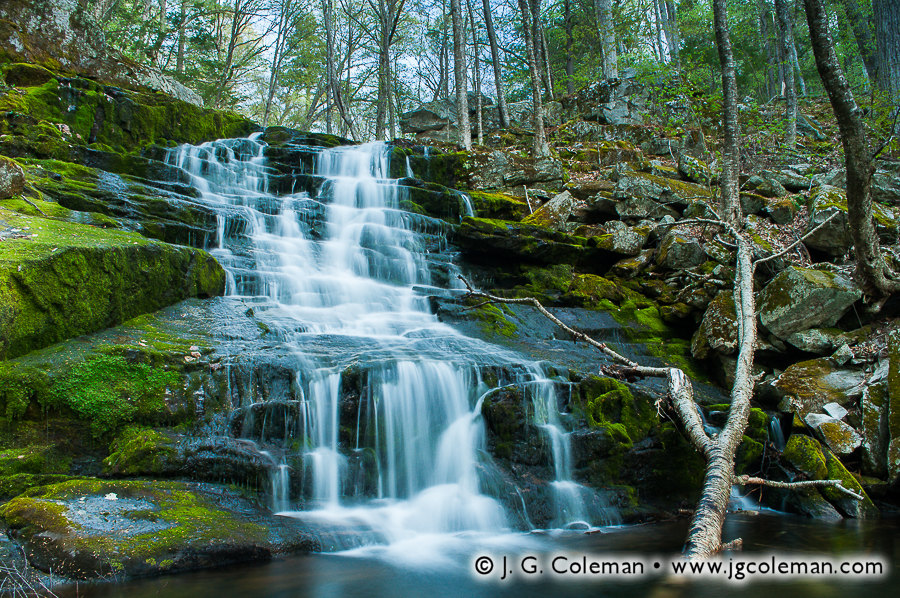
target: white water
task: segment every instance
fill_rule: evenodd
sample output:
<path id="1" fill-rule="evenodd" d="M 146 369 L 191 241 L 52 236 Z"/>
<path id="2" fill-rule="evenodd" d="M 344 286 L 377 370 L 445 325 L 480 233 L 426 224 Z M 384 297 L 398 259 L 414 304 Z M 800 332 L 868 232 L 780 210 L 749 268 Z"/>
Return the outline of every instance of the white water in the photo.
<path id="1" fill-rule="evenodd" d="M 282 462 L 272 477 L 273 507 L 281 511 L 301 502 L 304 510 L 290 513 L 332 533 L 332 548 L 344 548 L 373 543 L 395 544 L 437 534 L 480 532 L 497 535 L 511 526 L 501 502 L 483 493 L 480 477 L 486 456 L 480 400 L 489 389 L 481 379 L 480 364 L 518 364 L 536 412 L 535 423 L 543 432 L 551 448 L 555 478 L 552 484 L 556 527 L 585 526 L 607 522 L 608 513 L 589 513 L 585 503 L 590 491 L 572 481 L 571 444 L 560 420 L 556 387 L 536 364 L 522 364 L 522 357 L 459 334 L 432 315 L 421 289 L 432 288 L 425 243 L 442 232 L 438 223 L 426 224 L 399 209 L 398 186 L 389 178 L 386 146 L 379 144 L 321 150 L 315 172 L 326 181 L 316 198 L 304 192 L 279 197 L 269 192 L 264 143 L 253 137 L 178 148 L 169 161 L 187 172 L 205 203 L 218 213 L 217 247 L 211 249 L 228 272 L 228 295 L 251 304 L 281 345 L 296 355 L 299 364 L 296 385 L 301 394 L 299 423 L 302 458 L 304 496 L 289 496 L 291 470 Z M 360 398 L 353 446 L 341 446 L 341 372 L 354 363 L 368 376 L 365 395 Z M 363 481 L 349 474 L 361 468 Z"/>

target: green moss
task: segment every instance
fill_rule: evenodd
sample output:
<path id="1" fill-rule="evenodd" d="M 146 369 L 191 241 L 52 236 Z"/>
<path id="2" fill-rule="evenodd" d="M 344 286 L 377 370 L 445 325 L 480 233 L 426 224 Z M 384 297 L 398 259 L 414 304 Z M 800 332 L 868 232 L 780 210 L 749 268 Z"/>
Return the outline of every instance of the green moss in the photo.
<path id="1" fill-rule="evenodd" d="M 791 435 L 782 454 L 783 458 L 798 470 L 808 476 L 809 479 L 826 479 L 827 473 L 826 460 L 820 444 L 814 439 L 808 436 L 796 433 Z"/>
<path id="2" fill-rule="evenodd" d="M 490 192 L 472 190 L 467 192 L 471 200 L 472 205 L 477 215 L 487 218 L 520 221 L 529 214 L 528 205 L 524 200 L 506 193 L 494 191 Z"/>
<path id="3" fill-rule="evenodd" d="M 609 430 L 613 438 L 628 446 L 645 438 L 658 423 L 657 412 L 649 399 L 644 394 L 635 397 L 627 385 L 615 379 L 590 376 L 579 385 L 579 394 L 584 416 L 591 427 L 602 427 Z"/>
<path id="4" fill-rule="evenodd" d="M 740 475 L 743 474 L 749 474 L 758 472 L 765 449 L 764 444 L 744 434 L 741 444 L 738 447 L 735 454 L 735 472 Z"/>
<path id="5" fill-rule="evenodd" d="M 10 527 L 19 530 L 20 536 L 28 540 L 39 534 L 52 534 L 56 537 L 54 551 L 74 558 L 59 561 L 62 574 L 81 578 L 99 576 L 129 571 L 145 571 L 149 561 L 174 564 L 180 552 L 194 548 L 235 544 L 266 546 L 269 532 L 261 525 L 244 520 L 215 504 L 209 496 L 196 493 L 188 485 L 175 482 L 109 481 L 78 479 L 29 490 L 0 508 L 0 514 Z M 114 494 L 120 499 L 146 500 L 153 506 L 149 509 L 125 511 L 121 517 L 138 522 L 142 520 L 155 523 L 152 531 L 141 533 L 127 533 L 79 535 L 79 526 L 70 519 L 70 509 L 78 504 L 79 498 L 102 495 Z"/>
<path id="6" fill-rule="evenodd" d="M 124 424 L 134 421 L 157 421 L 168 414 L 164 398 L 169 388 L 178 385 L 181 380 L 177 373 L 153 368 L 147 364 L 130 362 L 121 356 L 97 355 L 86 361 L 74 365 L 67 375 L 52 386 L 48 394 L 51 406 L 71 410 L 80 418 L 90 422 L 93 433 L 99 437 L 109 434 Z"/>
<path id="7" fill-rule="evenodd" d="M 481 305 L 471 311 L 472 316 L 481 323 L 482 330 L 488 334 L 498 334 L 507 338 L 514 338 L 517 333 L 517 326 L 507 318 L 512 313 L 506 305 Z"/>
<path id="8" fill-rule="evenodd" d="M 110 454 L 103 462 L 105 472 L 120 475 L 161 475 L 166 473 L 167 466 L 178 453 L 168 436 L 149 428 L 129 427 L 122 431 L 110 446 Z"/>
<path id="9" fill-rule="evenodd" d="M 225 272 L 213 258 L 201 250 L 152 242 L 139 235 L 42 218 L 31 218 L 3 210 L 0 214 L 0 223 L 21 229 L 28 237 L 0 242 L 0 359 L 13 357 L 67 338 L 117 324 L 131 317 L 155 310 L 190 296 L 211 296 L 223 293 Z"/>

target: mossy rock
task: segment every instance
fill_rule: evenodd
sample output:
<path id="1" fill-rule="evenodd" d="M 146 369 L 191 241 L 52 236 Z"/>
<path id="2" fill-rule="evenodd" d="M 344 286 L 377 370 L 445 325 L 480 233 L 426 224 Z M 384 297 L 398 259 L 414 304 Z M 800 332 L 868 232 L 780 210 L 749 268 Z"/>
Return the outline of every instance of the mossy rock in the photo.
<path id="1" fill-rule="evenodd" d="M 66 127 L 75 143 L 82 145 L 97 144 L 122 152 L 139 150 L 153 144 L 182 143 L 199 143 L 220 138 L 245 136 L 256 128 L 254 124 L 236 113 L 206 109 L 159 93 L 132 91 L 102 85 L 87 79 L 62 77 L 58 75 L 39 84 L 23 87 L 20 93 L 0 94 L 0 112 L 7 113 L 6 120 L 13 113 L 27 116 L 38 121 Z M 38 82 L 33 76 L 29 81 Z"/>
<path id="2" fill-rule="evenodd" d="M 314 546 L 310 538 L 297 530 L 294 540 L 279 538 L 278 525 L 256 506 L 228 491 L 217 487 L 171 482 L 136 481 L 107 481 L 81 478 L 30 490 L 0 507 L 0 514 L 24 546 L 30 563 L 37 568 L 77 579 L 93 579 L 112 576 L 139 576 L 241 562 L 267 560 L 279 551 L 308 549 Z"/>
<path id="3" fill-rule="evenodd" d="M 221 266 L 204 251 L 150 241 L 140 235 L 100 229 L 91 226 L 23 216 L 4 210 L 0 212 L 0 224 L 21 231 L 21 237 L 0 243 L 0 359 L 8 359 L 71 337 L 118 324 L 134 316 L 156 310 L 191 296 L 210 297 L 224 293 L 225 273 Z"/>
<path id="4" fill-rule="evenodd" d="M 810 413 L 818 413 L 826 403 L 836 402 L 849 407 L 861 396 L 865 383 L 865 374 L 860 370 L 840 368 L 829 358 L 819 358 L 796 363 L 790 366 L 779 376 L 774 385 L 777 390 L 795 403 L 800 414 L 804 416 Z"/>
<path id="5" fill-rule="evenodd" d="M 757 303 L 760 320 L 767 329 L 780 338 L 785 339 L 793 333 L 812 328 L 833 326 L 862 294 L 858 286 L 848 279 L 833 272 L 792 266 L 779 273 L 761 292 Z"/>
<path id="6" fill-rule="evenodd" d="M 704 315 L 700 325 L 692 340 L 691 352 L 695 358 L 704 359 L 710 356 L 710 351 L 715 351 L 723 354 L 730 355 L 736 353 L 738 342 L 738 326 L 733 291 L 720 291 L 718 295 L 711 301 Z"/>
<path id="7" fill-rule="evenodd" d="M 589 426 L 610 428 L 611 436 L 627 447 L 646 438 L 659 423 L 658 414 L 651 398 L 645 393 L 634 395 L 631 388 L 623 382 L 610 378 L 603 378 L 591 375 L 578 385 L 578 395 L 583 412 Z"/>
<path id="8" fill-rule="evenodd" d="M 499 191 L 481 191 L 471 190 L 467 192 L 469 196 L 476 215 L 483 218 L 520 221 L 529 214 L 529 208 L 524 199 Z"/>

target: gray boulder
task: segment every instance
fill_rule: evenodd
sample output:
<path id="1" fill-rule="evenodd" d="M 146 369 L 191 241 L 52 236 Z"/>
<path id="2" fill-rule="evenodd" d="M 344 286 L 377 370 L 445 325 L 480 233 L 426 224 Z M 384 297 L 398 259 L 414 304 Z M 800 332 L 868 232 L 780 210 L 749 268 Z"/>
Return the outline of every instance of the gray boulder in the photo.
<path id="1" fill-rule="evenodd" d="M 657 257 L 657 265 L 674 270 L 683 269 L 697 266 L 705 262 L 708 257 L 700 242 L 689 230 L 676 228 L 668 232 L 661 243 Z"/>
<path id="2" fill-rule="evenodd" d="M 761 291 L 758 302 L 759 317 L 763 325 L 778 338 L 787 339 L 791 334 L 812 328 L 833 326 L 862 294 L 861 290 L 849 279 L 836 273 L 793 266 L 782 271 Z"/>
<path id="3" fill-rule="evenodd" d="M 20 195 L 23 192 L 25 180 L 24 172 L 21 166 L 10 158 L 0 155 L 0 199 L 8 198 Z"/>

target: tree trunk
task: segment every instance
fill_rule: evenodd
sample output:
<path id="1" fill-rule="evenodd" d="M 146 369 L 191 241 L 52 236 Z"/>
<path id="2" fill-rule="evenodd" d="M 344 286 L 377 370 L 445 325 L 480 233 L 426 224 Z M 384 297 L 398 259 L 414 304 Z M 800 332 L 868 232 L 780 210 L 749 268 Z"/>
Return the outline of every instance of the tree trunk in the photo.
<path id="1" fill-rule="evenodd" d="M 496 34 L 494 29 L 492 13 L 489 0 L 482 0 L 484 12 L 486 29 L 490 45 L 493 66 L 495 86 L 497 95 L 500 125 L 503 128 L 509 128 L 509 117 L 504 84 L 502 75 L 499 51 Z"/>
<path id="2" fill-rule="evenodd" d="M 614 79 L 618 78 L 618 61 L 616 45 L 616 39 L 612 16 L 611 4 L 611 0 L 595 0 L 595 8 L 599 31 L 600 31 L 602 62 L 602 75 L 604 79 Z"/>
<path id="3" fill-rule="evenodd" d="M 737 226 L 741 219 L 741 209 L 739 197 L 740 152 L 739 141 L 740 133 L 737 108 L 736 70 L 728 27 L 726 0 L 714 0 L 713 5 L 715 35 L 722 72 L 723 102 L 723 119 L 724 139 L 722 151 L 723 157 L 723 164 L 721 181 L 722 203 L 721 215 L 724 220 Z"/>
<path id="4" fill-rule="evenodd" d="M 566 38 L 565 47 L 566 61 L 565 65 L 566 79 L 566 93 L 570 96 L 574 94 L 574 58 L 572 54 L 573 40 L 573 26 L 571 10 L 571 0 L 564 0 L 564 25 Z"/>
<path id="5" fill-rule="evenodd" d="M 875 57 L 875 69 L 878 86 L 886 96 L 886 104 L 896 110 L 900 104 L 900 0 L 873 0 L 873 7 L 875 26 L 875 37 L 877 41 L 877 51 Z"/>
<path id="6" fill-rule="evenodd" d="M 332 106 L 336 103 L 335 90 L 334 47 L 333 12 L 333 5 L 332 0 L 322 0 L 322 5 L 325 34 L 325 39 L 326 61 L 325 65 L 326 75 L 326 133 L 332 134 Z"/>
<path id="7" fill-rule="evenodd" d="M 854 38 L 856 42 L 864 67 L 870 80 L 874 83 L 876 82 L 876 42 L 873 32 L 873 24 L 871 16 L 866 14 L 860 6 L 858 0 L 843 0 L 844 5 Z M 873 0 L 873 7 L 879 0 Z M 876 17 L 876 28 L 878 22 Z"/>
<path id="8" fill-rule="evenodd" d="M 772 33 L 772 15 L 765 0 L 757 0 L 758 16 L 760 38 L 765 54 L 766 61 L 764 67 L 764 86 L 763 99 L 767 101 L 775 96 L 780 95 L 778 89 L 777 60 L 775 54 L 774 41 Z"/>
<path id="9" fill-rule="evenodd" d="M 184 66 L 186 23 L 186 12 L 185 5 L 188 0 L 181 0 L 180 5 L 180 10 L 178 36 L 176 59 L 176 73 L 179 75 L 183 74 L 184 70 Z"/>
<path id="10" fill-rule="evenodd" d="M 879 241 L 874 229 L 872 199 L 870 191 L 872 174 L 874 170 L 872 155 L 859 109 L 839 63 L 828 27 L 828 16 L 821 0 L 804 0 L 812 45 L 817 68 L 833 109 L 838 124 L 845 157 L 847 176 L 847 198 L 849 231 L 854 244 L 857 278 L 865 292 L 873 296 L 886 295 L 900 290 L 900 285 L 886 277 L 886 268 L 881 254 Z"/>
<path id="11" fill-rule="evenodd" d="M 481 86 L 480 49 L 478 39 L 478 32 L 475 25 L 474 14 L 471 4 L 467 2 L 467 7 L 473 41 L 474 53 L 474 88 L 476 95 L 476 109 L 477 125 L 476 125 L 478 144 L 483 146 L 483 136 L 484 130 L 482 97 Z"/>
<path id="12" fill-rule="evenodd" d="M 680 75 L 681 71 L 680 52 L 680 37 L 677 19 L 676 7 L 672 0 L 665 0 L 664 4 L 666 11 L 666 22 L 669 24 L 666 30 L 669 41 L 669 53 L 671 58 L 675 63 L 676 75 Z"/>
<path id="13" fill-rule="evenodd" d="M 465 22 L 462 15 L 461 0 L 451 0 L 451 13 L 453 32 L 454 66 L 454 79 L 456 91 L 457 123 L 460 142 L 466 150 L 472 150 L 471 133 L 469 118 L 467 90 L 467 73 L 465 51 Z"/>
<path id="14" fill-rule="evenodd" d="M 541 52 L 543 63 L 543 72 L 545 88 L 550 99 L 552 101 L 555 97 L 553 89 L 554 83 L 551 69 L 549 61 L 549 52 L 544 29 L 540 23 L 540 5 L 538 2 L 538 15 L 536 21 L 541 41 Z"/>
<path id="15" fill-rule="evenodd" d="M 549 155 L 549 147 L 546 141 L 543 120 L 543 108 L 541 94 L 541 82 L 538 70 L 534 41 L 534 17 L 528 0 L 518 0 L 519 9 L 522 21 L 526 53 L 532 85 L 533 125 L 534 129 L 533 150 L 533 158 L 545 157 Z"/>
<path id="16" fill-rule="evenodd" d="M 778 41 L 780 50 L 779 54 L 782 62 L 782 71 L 784 78 L 784 93 L 786 101 L 786 118 L 787 122 L 786 139 L 786 144 L 789 149 L 796 149 L 796 142 L 798 109 L 793 67 L 789 57 L 789 46 L 792 42 L 792 33 L 793 25 L 786 0 L 775 0 L 775 9 L 778 22 Z"/>

